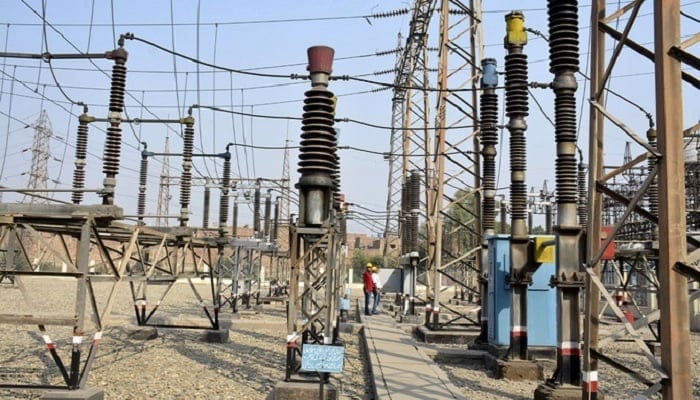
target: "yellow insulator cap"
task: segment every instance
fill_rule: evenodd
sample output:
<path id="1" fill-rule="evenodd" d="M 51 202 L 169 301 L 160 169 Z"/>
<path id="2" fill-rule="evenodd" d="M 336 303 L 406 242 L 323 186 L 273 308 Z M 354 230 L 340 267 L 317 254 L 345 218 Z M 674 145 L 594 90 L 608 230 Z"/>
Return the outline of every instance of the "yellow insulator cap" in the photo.
<path id="1" fill-rule="evenodd" d="M 540 263 L 553 263 L 555 260 L 555 247 L 552 243 L 555 239 L 555 237 L 550 235 L 540 235 L 534 237 L 534 261 Z"/>
<path id="2" fill-rule="evenodd" d="M 506 24 L 506 29 L 505 46 L 514 45 L 519 45 L 521 46 L 527 44 L 527 33 L 524 26 L 524 14 L 520 11 L 513 11 L 505 16 Z"/>

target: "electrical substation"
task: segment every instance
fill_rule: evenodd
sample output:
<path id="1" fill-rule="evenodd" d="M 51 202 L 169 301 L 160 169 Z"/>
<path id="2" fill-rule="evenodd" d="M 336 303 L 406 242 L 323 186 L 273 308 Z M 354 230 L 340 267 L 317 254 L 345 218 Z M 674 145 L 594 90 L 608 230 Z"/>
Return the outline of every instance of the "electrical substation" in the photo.
<path id="1" fill-rule="evenodd" d="M 700 82 L 698 2 L 671 0 L 617 2 L 563 0 L 529 3 L 519 10 L 475 0 L 418 0 L 380 4 L 368 11 L 364 5 L 324 5 L 332 17 L 304 5 L 285 18 L 259 4 L 257 15 L 240 3 L 225 10 L 198 2 L 195 23 L 175 12 L 181 5 L 159 0 L 170 12 L 148 8 L 131 18 L 115 3 L 93 0 L 88 22 L 69 20 L 52 2 L 15 0 L 9 13 L 1 17 L 0 125 L 5 127 L 0 182 L 0 398 L 85 399 L 124 398 L 409 399 L 524 398 L 541 399 L 700 398 Z M 126 358 L 139 359 L 139 378 L 122 378 Z M 161 347 L 171 350 L 163 364 L 152 355 Z M 384 63 L 388 70 L 363 73 Z M 337 23 L 331 33 L 318 27 Z"/>

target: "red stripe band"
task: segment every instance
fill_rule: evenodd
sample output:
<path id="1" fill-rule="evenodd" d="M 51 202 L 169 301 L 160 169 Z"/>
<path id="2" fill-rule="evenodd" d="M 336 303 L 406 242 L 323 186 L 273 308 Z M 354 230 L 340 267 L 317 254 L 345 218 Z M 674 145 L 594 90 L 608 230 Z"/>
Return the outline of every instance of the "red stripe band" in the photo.
<path id="1" fill-rule="evenodd" d="M 580 349 L 578 348 L 568 348 L 564 349 L 560 348 L 557 348 L 557 353 L 558 355 L 567 356 L 580 356 Z"/>
<path id="2" fill-rule="evenodd" d="M 583 384 L 583 390 L 588 393 L 592 393 L 597 392 L 598 387 L 598 383 L 597 381 L 587 382 L 584 381 Z"/>

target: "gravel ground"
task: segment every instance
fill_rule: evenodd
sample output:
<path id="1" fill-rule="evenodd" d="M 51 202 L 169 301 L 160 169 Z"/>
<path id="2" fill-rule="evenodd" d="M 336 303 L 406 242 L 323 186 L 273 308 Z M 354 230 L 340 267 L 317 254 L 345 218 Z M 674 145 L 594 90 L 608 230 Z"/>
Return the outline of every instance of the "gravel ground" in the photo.
<path id="1" fill-rule="evenodd" d="M 439 361 L 439 365 L 448 375 L 451 382 L 457 386 L 468 399 L 486 399 L 490 400 L 513 399 L 532 399 L 534 391 L 541 382 L 502 380 L 494 379 L 492 373 L 483 366 L 480 362 L 474 361 L 469 362 Z M 630 399 L 637 395 L 642 394 L 648 387 L 639 383 L 628 375 L 602 362 L 599 362 L 599 388 L 605 395 L 605 399 Z M 659 375 L 653 372 L 650 362 L 644 355 L 635 342 L 616 342 L 602 349 L 603 353 L 630 368 L 636 371 L 641 371 L 645 377 L 655 382 L 659 381 Z M 693 381 L 693 399 L 700 399 L 700 334 L 691 332 L 692 369 L 691 374 Z M 547 379 L 552 376 L 554 364 L 544 363 L 544 375 Z M 614 323 L 606 327 L 601 327 L 601 338 L 605 330 L 622 325 Z M 653 337 L 650 332 L 642 332 L 645 339 Z M 454 348 L 457 346 L 437 346 L 448 348 Z M 661 395 L 657 395 L 652 399 L 660 399 Z"/>
<path id="2" fill-rule="evenodd" d="M 89 377 L 88 386 L 103 388 L 106 399 L 266 399 L 275 385 L 284 378 L 285 350 L 284 308 L 280 305 L 265 305 L 262 312 L 242 310 L 240 320 L 233 320 L 228 343 L 208 343 L 202 340 L 203 330 L 159 329 L 157 339 L 139 340 L 130 337 L 133 307 L 128 285 L 122 285 L 118 290 L 113 309 L 114 323 L 105 332 Z M 62 380 L 35 326 L 0 324 L 0 383 L 60 384 Z M 5 310 L 12 304 L 12 314 L 38 314 L 69 315 L 73 313 L 75 298 L 74 282 L 70 280 L 24 277 L 23 281 L 34 305 L 30 308 L 21 299 L 21 290 L 0 284 L 0 302 Z M 538 382 L 518 382 L 494 379 L 491 373 L 478 362 L 449 362 L 439 361 L 439 365 L 468 399 L 531 399 Z M 373 393 L 365 364 L 366 356 L 359 345 L 360 335 L 344 333 L 339 337 L 346 343 L 344 373 L 331 375 L 331 382 L 339 389 L 342 399 L 371 400 Z M 197 300 L 186 283 L 178 283 L 162 303 L 158 313 L 169 318 L 203 322 Z M 626 375 L 601 363 L 600 383 L 608 399 L 628 399 L 645 389 Z M 636 367 L 649 365 L 634 343 L 617 343 L 604 349 L 605 353 L 623 359 L 626 365 Z M 71 336 L 69 328 L 46 327 L 65 363 L 69 359 Z M 700 399 L 700 335 L 692 334 L 694 398 Z M 0 389 L 0 399 L 37 399 L 44 391 L 12 390 Z M 95 289 L 99 308 L 104 304 L 111 285 L 97 284 Z M 87 329 L 84 342 L 91 340 L 94 330 Z M 207 286 L 196 282 L 203 295 L 207 293 Z M 156 287 L 149 293 L 157 297 L 160 289 Z M 226 309 L 222 314 L 223 320 L 228 316 Z"/>
<path id="3" fill-rule="evenodd" d="M 105 331 L 87 385 L 102 388 L 107 399 L 265 399 L 272 392 L 274 385 L 284 379 L 286 327 L 283 305 L 263 305 L 263 312 L 242 310 L 240 320 L 233 320 L 228 343 L 208 343 L 202 340 L 204 330 L 158 328 L 158 338 L 150 340 L 138 340 L 131 337 L 133 324 L 131 296 L 127 284 L 119 288 L 113 310 L 114 324 Z M 62 384 L 59 370 L 55 366 L 36 326 L 0 324 L 0 384 Z M 71 315 L 75 300 L 74 284 L 71 280 L 34 278 L 22 278 L 34 306 L 35 314 Z M 372 399 L 359 345 L 360 335 L 347 333 L 339 337 L 346 344 L 344 373 L 331 375 L 331 381 L 346 399 Z M 180 318 L 188 322 L 205 323 L 191 290 L 186 283 L 178 283 L 166 297 L 158 311 L 166 319 Z M 30 309 L 22 299 L 20 289 L 0 285 L 0 302 L 6 310 L 9 304 L 15 305 L 12 314 L 29 314 Z M 70 360 L 71 331 L 64 327 L 46 327 L 65 364 Z M 0 399 L 36 399 L 43 396 L 44 390 L 14 390 L 0 389 Z M 98 304 L 103 305 L 111 285 L 97 283 Z M 87 329 L 84 344 L 92 339 L 93 330 Z M 197 282 L 203 296 L 208 287 Z M 221 314 L 226 320 L 228 310 Z M 159 295 L 156 287 L 152 295 Z"/>

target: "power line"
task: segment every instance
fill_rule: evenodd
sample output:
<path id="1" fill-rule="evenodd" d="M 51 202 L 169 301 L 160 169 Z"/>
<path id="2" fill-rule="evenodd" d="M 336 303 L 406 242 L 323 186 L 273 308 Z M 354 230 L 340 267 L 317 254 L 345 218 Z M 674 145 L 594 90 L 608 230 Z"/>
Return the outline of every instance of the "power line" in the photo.
<path id="1" fill-rule="evenodd" d="M 273 78 L 298 79 L 306 79 L 309 77 L 296 74 L 285 75 L 277 74 L 269 74 L 230 68 L 217 65 L 203 61 L 164 47 L 155 43 L 136 36 L 132 33 L 128 33 L 124 35 L 126 39 L 135 40 L 156 48 L 167 53 L 172 54 L 178 57 L 183 58 L 196 64 L 206 66 L 224 71 L 253 76 Z"/>
<path id="2" fill-rule="evenodd" d="M 333 21 L 348 20 L 363 20 L 368 18 L 377 19 L 404 15 L 409 12 L 407 9 L 383 12 L 367 15 L 343 16 L 313 17 L 258 20 L 228 21 L 191 23 L 193 22 L 171 23 L 124 23 L 116 24 L 100 23 L 91 25 L 97 27 L 157 27 L 180 26 L 178 27 L 208 26 L 223 25 L 221 26 L 236 25 L 249 25 L 264 24 L 285 23 L 308 22 Z M 82 23 L 59 23 L 54 26 L 61 27 L 85 27 L 89 25 Z M 37 23 L 13 23 L 14 25 L 23 26 L 37 26 Z"/>

